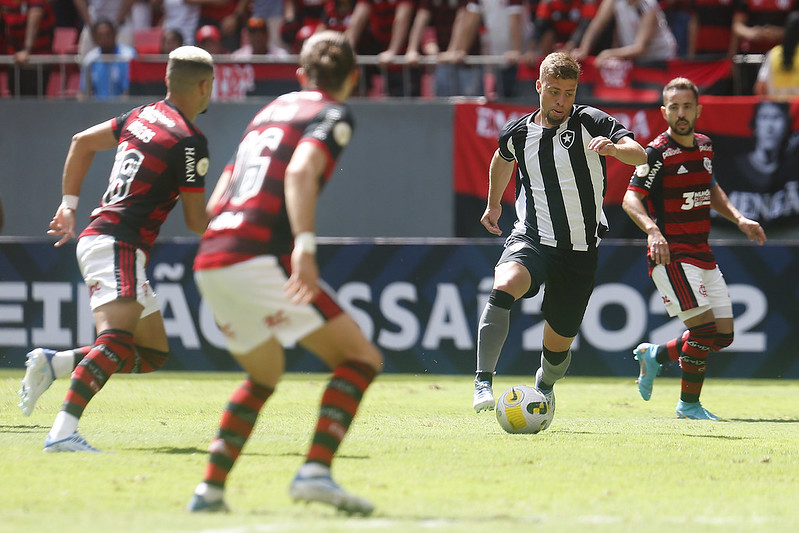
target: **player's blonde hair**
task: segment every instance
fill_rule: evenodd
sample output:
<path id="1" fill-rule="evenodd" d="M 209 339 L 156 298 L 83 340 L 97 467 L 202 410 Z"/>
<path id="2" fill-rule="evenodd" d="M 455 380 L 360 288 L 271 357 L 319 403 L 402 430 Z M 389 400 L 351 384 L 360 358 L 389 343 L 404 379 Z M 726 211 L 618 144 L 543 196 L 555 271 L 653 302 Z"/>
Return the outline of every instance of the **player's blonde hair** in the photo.
<path id="1" fill-rule="evenodd" d="M 169 87 L 172 92 L 183 92 L 193 87 L 200 81 L 213 74 L 213 57 L 204 49 L 193 46 L 181 46 L 169 53 L 166 74 L 169 83 Z"/>
<path id="2" fill-rule="evenodd" d="M 541 63 L 539 71 L 539 77 L 542 81 L 547 77 L 551 77 L 557 79 L 579 79 L 581 68 L 578 62 L 568 54 L 563 52 L 554 52 L 547 55 Z"/>

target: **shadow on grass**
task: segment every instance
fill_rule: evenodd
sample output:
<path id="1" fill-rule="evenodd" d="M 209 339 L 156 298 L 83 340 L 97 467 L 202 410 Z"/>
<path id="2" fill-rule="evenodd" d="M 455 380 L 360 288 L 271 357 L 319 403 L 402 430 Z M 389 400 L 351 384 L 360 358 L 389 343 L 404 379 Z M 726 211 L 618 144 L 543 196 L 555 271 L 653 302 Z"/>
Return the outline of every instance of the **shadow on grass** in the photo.
<path id="1" fill-rule="evenodd" d="M 772 419 L 766 418 L 728 418 L 724 420 L 732 422 L 740 422 L 763 423 L 799 423 L 799 419 L 795 418 Z"/>
<path id="2" fill-rule="evenodd" d="M 174 447 L 168 447 L 167 446 L 154 448 L 146 447 L 126 448 L 126 450 L 179 455 L 203 454 L 207 454 L 208 450 L 195 447 L 186 447 L 182 448 Z M 268 457 L 305 457 L 305 453 L 295 452 L 271 453 L 247 452 L 243 452 L 241 456 Z M 371 459 L 370 456 L 343 455 L 336 455 L 337 459 L 349 459 L 362 460 Z"/>
<path id="3" fill-rule="evenodd" d="M 0 432 L 7 433 L 18 433 L 22 434 L 27 433 L 38 433 L 44 430 L 49 430 L 49 427 L 39 426 L 41 425 L 32 424 L 34 425 L 0 425 Z"/>

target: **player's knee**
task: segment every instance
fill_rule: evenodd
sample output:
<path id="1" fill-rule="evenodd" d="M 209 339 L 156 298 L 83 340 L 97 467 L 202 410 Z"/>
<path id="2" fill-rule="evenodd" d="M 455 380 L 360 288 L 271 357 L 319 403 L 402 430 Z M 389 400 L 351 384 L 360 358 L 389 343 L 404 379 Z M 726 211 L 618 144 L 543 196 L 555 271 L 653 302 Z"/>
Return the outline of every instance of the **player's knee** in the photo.
<path id="1" fill-rule="evenodd" d="M 713 347 L 715 351 L 721 350 L 731 345 L 734 339 L 734 332 L 730 331 L 732 332 L 726 333 L 717 332 L 714 339 L 714 343 Z"/>
<path id="2" fill-rule="evenodd" d="M 135 363 L 131 373 L 148 373 L 162 368 L 165 364 L 169 356 L 169 352 L 141 346 L 137 345 L 135 348 Z"/>
<path id="3" fill-rule="evenodd" d="M 346 359 L 359 362 L 369 366 L 378 374 L 382 371 L 384 359 L 382 354 L 372 342 L 368 342 L 348 356 Z"/>

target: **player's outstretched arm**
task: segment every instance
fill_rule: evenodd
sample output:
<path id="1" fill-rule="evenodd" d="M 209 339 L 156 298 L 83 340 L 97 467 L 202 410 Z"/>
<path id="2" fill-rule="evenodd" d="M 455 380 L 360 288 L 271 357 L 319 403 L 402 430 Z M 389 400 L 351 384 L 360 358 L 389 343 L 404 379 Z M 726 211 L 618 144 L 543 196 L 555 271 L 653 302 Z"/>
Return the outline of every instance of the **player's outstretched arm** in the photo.
<path id="1" fill-rule="evenodd" d="M 636 141 L 629 136 L 623 137 L 616 143 L 605 137 L 594 137 L 590 142 L 589 140 L 588 149 L 593 150 L 603 156 L 607 156 L 614 157 L 625 164 L 634 165 L 640 165 L 647 162 L 647 157 L 644 148 Z"/>
<path id="2" fill-rule="evenodd" d="M 720 186 L 717 184 L 711 188 L 711 207 L 728 220 L 736 224 L 743 233 L 747 236 L 750 241 L 754 241 L 759 245 L 763 245 L 767 239 L 764 230 L 758 222 L 744 217 L 730 201 L 726 194 Z"/>
<path id="3" fill-rule="evenodd" d="M 117 141 L 112 128 L 112 121 L 110 120 L 91 127 L 74 135 L 65 162 L 62 178 L 62 191 L 63 199 L 49 225 L 48 234 L 60 237 L 54 246 L 59 247 L 75 236 L 75 212 L 83 180 L 88 171 L 97 152 L 110 149 L 116 147 Z"/>

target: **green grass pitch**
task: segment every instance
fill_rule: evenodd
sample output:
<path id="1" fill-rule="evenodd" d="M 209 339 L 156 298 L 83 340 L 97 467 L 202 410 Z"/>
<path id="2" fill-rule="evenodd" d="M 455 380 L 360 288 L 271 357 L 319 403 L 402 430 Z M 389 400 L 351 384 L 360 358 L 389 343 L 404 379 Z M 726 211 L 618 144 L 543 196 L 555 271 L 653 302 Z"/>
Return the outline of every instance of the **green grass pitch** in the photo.
<path id="1" fill-rule="evenodd" d="M 233 512 L 227 515 L 189 515 L 184 507 L 205 469 L 207 448 L 227 399 L 244 375 L 237 373 L 158 373 L 142 376 L 115 376 L 89 406 L 81 423 L 81 433 L 105 454 L 45 454 L 41 446 L 68 387 L 68 380 L 59 380 L 43 395 L 31 417 L 24 417 L 16 406 L 21 370 L 0 370 L 0 532 L 254 532 L 419 531 L 676 532 L 799 531 L 799 382 L 707 379 L 702 404 L 727 420 L 716 422 L 676 420 L 673 414 L 680 388 L 677 379 L 659 378 L 651 402 L 641 401 L 633 379 L 568 377 L 556 386 L 557 410 L 551 428 L 537 435 L 506 435 L 491 413 L 475 414 L 471 408 L 472 376 L 382 375 L 371 388 L 333 467 L 334 476 L 346 489 L 373 500 L 377 511 L 369 518 L 348 517 L 322 505 L 293 504 L 286 489 L 307 450 L 326 376 L 318 374 L 288 374 L 261 415 L 255 431 L 229 479 L 226 499 Z M 497 376 L 494 387 L 495 396 L 516 383 L 532 384 L 532 377 Z"/>

